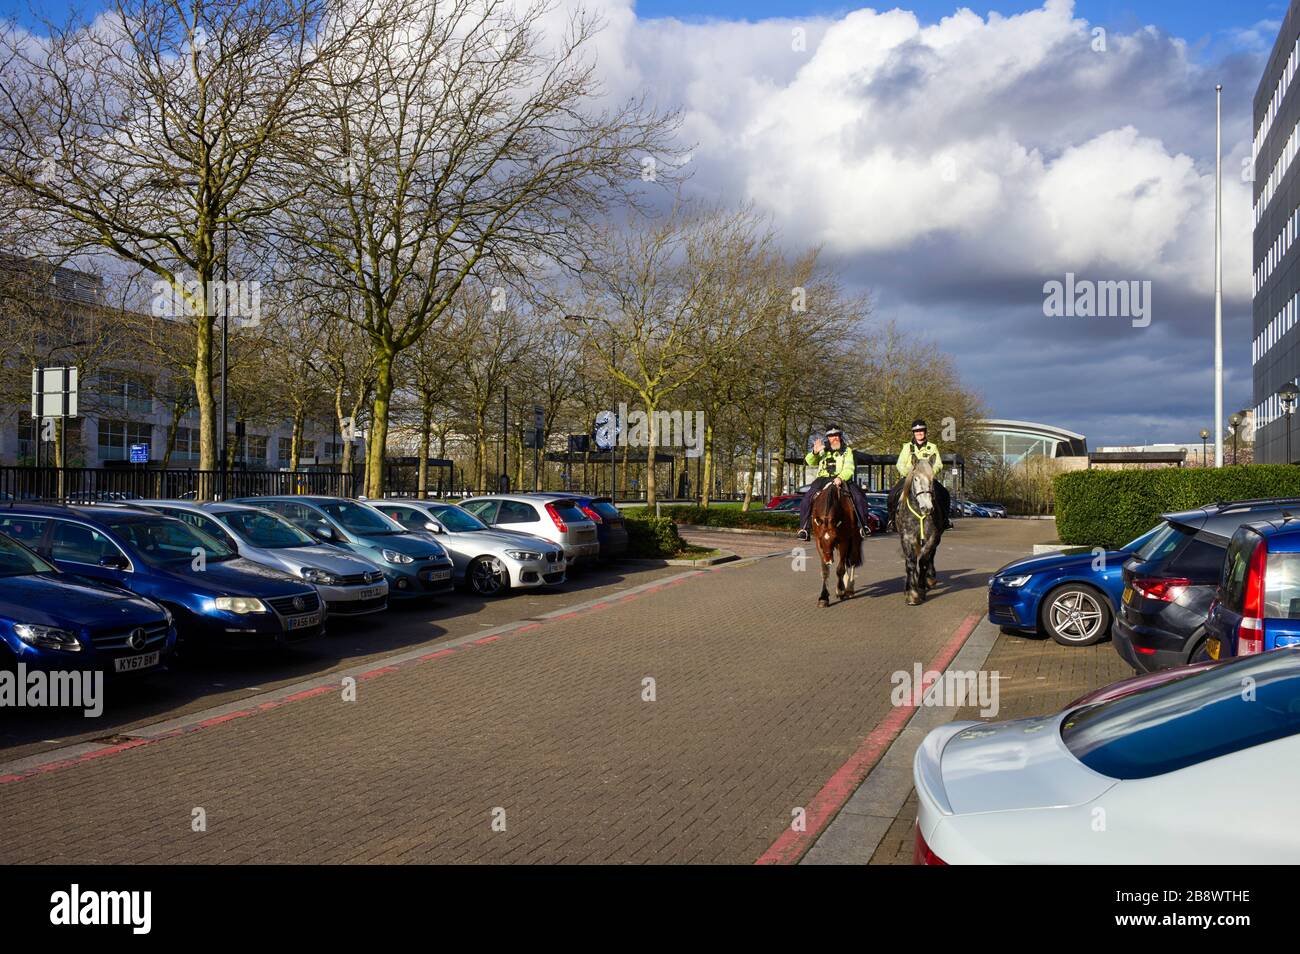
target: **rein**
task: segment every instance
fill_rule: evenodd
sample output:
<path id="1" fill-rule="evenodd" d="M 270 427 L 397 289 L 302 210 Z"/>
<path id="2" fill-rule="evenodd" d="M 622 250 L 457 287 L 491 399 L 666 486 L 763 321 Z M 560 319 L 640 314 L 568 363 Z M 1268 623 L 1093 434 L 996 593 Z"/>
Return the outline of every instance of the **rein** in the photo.
<path id="1" fill-rule="evenodd" d="M 917 511 L 913 506 L 911 500 L 911 494 L 912 474 L 908 473 L 902 495 L 909 511 L 919 520 L 920 539 L 923 543 L 926 537 L 925 526 L 926 515 Z"/>

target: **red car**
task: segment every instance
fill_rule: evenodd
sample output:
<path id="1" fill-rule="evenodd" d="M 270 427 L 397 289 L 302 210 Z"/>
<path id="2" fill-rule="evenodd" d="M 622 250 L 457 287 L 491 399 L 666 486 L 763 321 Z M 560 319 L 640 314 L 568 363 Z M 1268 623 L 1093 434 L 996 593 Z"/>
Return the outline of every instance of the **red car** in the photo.
<path id="1" fill-rule="evenodd" d="M 800 500 L 803 495 L 796 493 L 794 494 L 779 494 L 772 497 L 766 505 L 766 509 L 770 510 L 778 507 L 784 502 L 790 500 Z"/>

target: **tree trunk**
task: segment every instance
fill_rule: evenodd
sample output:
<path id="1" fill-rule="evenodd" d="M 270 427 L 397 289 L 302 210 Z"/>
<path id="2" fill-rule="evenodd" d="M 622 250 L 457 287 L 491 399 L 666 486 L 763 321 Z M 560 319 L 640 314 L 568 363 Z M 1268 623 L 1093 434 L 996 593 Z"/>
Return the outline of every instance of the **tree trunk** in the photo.
<path id="1" fill-rule="evenodd" d="M 380 350 L 377 356 L 375 390 L 372 406 L 371 427 L 367 446 L 365 490 L 366 496 L 373 498 L 383 498 L 384 465 L 391 399 L 393 388 L 393 352 L 386 348 Z"/>
<path id="2" fill-rule="evenodd" d="M 305 412 L 304 408 L 300 405 L 295 407 L 292 419 L 290 451 L 289 470 L 295 472 L 298 468 L 298 463 L 302 455 Z"/>
<path id="3" fill-rule="evenodd" d="M 422 402 L 420 432 L 420 457 L 418 465 L 417 492 L 417 497 L 421 499 L 427 498 L 428 473 L 428 461 L 431 443 L 431 421 L 432 411 L 429 400 L 426 396 Z"/>
<path id="4" fill-rule="evenodd" d="M 646 459 L 646 470 L 645 479 L 647 507 L 653 507 L 656 502 L 656 484 L 655 461 L 657 450 L 657 440 L 658 436 L 654 425 L 655 417 L 654 407 L 647 401 L 647 413 L 648 419 L 651 423 L 648 429 L 648 445 Z"/>
<path id="5" fill-rule="evenodd" d="M 714 475 L 714 429 L 710 419 L 710 423 L 706 424 L 705 437 L 705 447 L 703 475 L 700 481 L 701 485 L 698 489 L 701 497 L 701 506 L 706 509 L 709 505 L 710 490 Z"/>
<path id="6" fill-rule="evenodd" d="M 757 472 L 759 452 L 759 444 L 757 440 L 753 440 L 750 455 L 749 467 L 746 479 L 745 492 L 741 510 L 748 511 L 752 499 Z"/>
<path id="7" fill-rule="evenodd" d="M 211 287 L 212 269 L 211 264 L 201 264 L 196 276 L 201 288 L 199 300 L 196 304 L 196 344 L 194 378 L 195 395 L 199 414 L 200 449 L 199 470 L 204 471 L 214 471 L 217 465 L 217 443 L 214 396 L 212 378 L 213 356 L 213 324 L 208 305 L 207 290 Z M 200 480 L 195 493 L 198 500 L 212 499 L 213 487 L 211 480 Z"/>

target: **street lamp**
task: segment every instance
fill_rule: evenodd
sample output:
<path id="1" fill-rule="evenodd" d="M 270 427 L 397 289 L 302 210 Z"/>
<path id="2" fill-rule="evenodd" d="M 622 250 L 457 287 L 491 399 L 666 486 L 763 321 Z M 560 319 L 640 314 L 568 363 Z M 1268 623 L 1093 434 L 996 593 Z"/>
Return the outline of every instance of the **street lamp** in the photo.
<path id="1" fill-rule="evenodd" d="M 1242 422 L 1243 417 L 1241 413 L 1237 412 L 1232 415 L 1229 419 L 1229 423 L 1232 430 L 1233 441 L 1232 462 L 1235 466 L 1237 462 L 1237 448 L 1238 430 Z"/>
<path id="2" fill-rule="evenodd" d="M 1206 444 L 1210 433 L 1208 429 L 1202 428 L 1199 435 L 1202 440 L 1203 447 L 1202 454 L 1202 466 L 1207 466 L 1207 457 Z"/>
<path id="3" fill-rule="evenodd" d="M 1291 452 L 1291 416 L 1294 410 L 1299 390 L 1294 382 L 1287 382 L 1277 392 L 1286 413 L 1286 434 L 1287 438 L 1286 445 L 1286 461 L 1289 465 L 1293 460 Z"/>

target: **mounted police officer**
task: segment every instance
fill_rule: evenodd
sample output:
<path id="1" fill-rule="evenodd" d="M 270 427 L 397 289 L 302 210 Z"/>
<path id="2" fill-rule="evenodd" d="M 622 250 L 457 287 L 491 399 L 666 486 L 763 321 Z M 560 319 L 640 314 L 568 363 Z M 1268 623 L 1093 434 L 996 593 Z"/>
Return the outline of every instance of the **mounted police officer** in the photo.
<path id="1" fill-rule="evenodd" d="M 917 460 L 927 459 L 935 478 L 933 486 L 945 528 L 952 526 L 949 517 L 950 494 L 937 478 L 944 464 L 938 446 L 927 439 L 927 426 L 925 420 L 917 417 L 912 424 L 912 439 L 903 446 L 896 463 L 899 478 L 891 489 L 888 498 L 889 522 L 893 523 L 904 480 L 911 472 Z"/>
<path id="2" fill-rule="evenodd" d="M 819 439 L 815 440 L 811 451 L 806 455 L 805 462 L 807 466 L 818 468 L 818 476 L 812 483 L 801 501 L 799 539 L 808 540 L 812 503 L 817 493 L 831 481 L 842 487 L 847 486 L 853 501 L 861 536 L 868 536 L 868 510 L 865 496 L 855 480 L 855 462 L 853 450 L 846 443 L 843 432 L 835 426 L 826 431 L 825 440 Z"/>

